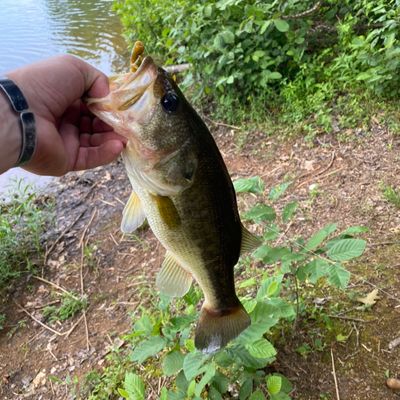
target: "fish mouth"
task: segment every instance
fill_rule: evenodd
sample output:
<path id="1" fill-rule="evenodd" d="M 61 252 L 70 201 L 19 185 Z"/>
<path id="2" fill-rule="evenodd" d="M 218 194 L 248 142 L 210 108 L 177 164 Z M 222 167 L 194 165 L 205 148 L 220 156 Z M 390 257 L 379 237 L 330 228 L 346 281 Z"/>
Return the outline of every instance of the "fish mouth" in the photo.
<path id="1" fill-rule="evenodd" d="M 150 56 L 146 56 L 140 63 L 136 70 L 123 74 L 113 76 L 109 78 L 110 93 L 105 98 L 90 98 L 85 100 L 90 109 L 94 114 L 106 111 L 113 111 L 115 112 L 128 110 L 129 109 L 140 101 L 146 92 L 155 82 L 159 73 L 158 68 L 153 60 Z M 139 113 L 140 113 L 140 110 L 134 110 Z"/>

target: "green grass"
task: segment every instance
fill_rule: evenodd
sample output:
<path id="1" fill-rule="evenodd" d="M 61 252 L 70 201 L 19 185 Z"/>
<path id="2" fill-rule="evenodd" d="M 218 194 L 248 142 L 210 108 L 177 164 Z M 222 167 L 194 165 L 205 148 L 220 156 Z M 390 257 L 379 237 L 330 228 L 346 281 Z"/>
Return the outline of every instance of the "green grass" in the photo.
<path id="1" fill-rule="evenodd" d="M 385 200 L 392 204 L 397 208 L 400 209 L 400 190 L 394 188 L 393 186 L 384 184 L 382 186 L 382 190 L 383 196 Z"/>
<path id="2" fill-rule="evenodd" d="M 34 271 L 40 264 L 43 261 L 44 249 L 41 242 L 41 237 L 49 223 L 52 210 L 52 202 L 40 200 L 34 192 L 32 187 L 23 183 L 23 181 L 19 181 L 15 189 L 8 196 L 8 200 L 0 203 L 0 291 L 6 288 L 13 280 L 18 278 L 24 273 Z"/>
<path id="3" fill-rule="evenodd" d="M 62 297 L 61 304 L 58 306 L 48 306 L 43 309 L 43 316 L 50 322 L 61 321 L 61 322 L 73 317 L 79 312 L 87 308 L 88 303 L 86 297 L 81 297 L 73 293 L 65 293 Z"/>

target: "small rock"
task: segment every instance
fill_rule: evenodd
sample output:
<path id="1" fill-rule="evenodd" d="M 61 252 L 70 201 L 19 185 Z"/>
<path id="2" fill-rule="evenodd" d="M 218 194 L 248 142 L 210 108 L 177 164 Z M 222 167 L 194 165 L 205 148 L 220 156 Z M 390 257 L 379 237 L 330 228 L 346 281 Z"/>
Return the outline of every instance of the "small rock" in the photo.
<path id="1" fill-rule="evenodd" d="M 44 386 L 46 382 L 46 372 L 45 370 L 41 370 L 33 380 L 31 386 L 35 389 L 41 386 Z"/>
<path id="2" fill-rule="evenodd" d="M 388 378 L 386 382 L 386 384 L 390 389 L 395 390 L 400 390 L 400 380 L 395 378 Z"/>

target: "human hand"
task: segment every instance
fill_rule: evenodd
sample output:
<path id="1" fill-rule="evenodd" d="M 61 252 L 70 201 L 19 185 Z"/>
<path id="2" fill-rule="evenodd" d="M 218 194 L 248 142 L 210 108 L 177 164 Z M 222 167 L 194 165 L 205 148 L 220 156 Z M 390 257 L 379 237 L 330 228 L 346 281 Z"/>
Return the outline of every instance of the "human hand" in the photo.
<path id="1" fill-rule="evenodd" d="M 118 135 L 107 125 L 91 114 L 83 103 L 82 98 L 85 94 L 91 97 L 102 97 L 107 95 L 109 90 L 107 77 L 101 72 L 77 57 L 69 55 L 61 55 L 15 70 L 6 75 L 16 83 L 24 94 L 28 102 L 30 109 L 35 114 L 37 137 L 37 145 L 33 158 L 22 168 L 40 175 L 51 175 L 60 176 L 70 171 L 87 169 L 106 164 L 114 160 L 121 152 L 125 143 L 125 139 Z"/>

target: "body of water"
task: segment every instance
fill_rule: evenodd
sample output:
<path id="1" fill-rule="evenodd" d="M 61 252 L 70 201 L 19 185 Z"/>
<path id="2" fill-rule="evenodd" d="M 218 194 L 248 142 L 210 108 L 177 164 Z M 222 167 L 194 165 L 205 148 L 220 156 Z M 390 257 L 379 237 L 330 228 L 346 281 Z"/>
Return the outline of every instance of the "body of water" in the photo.
<path id="1" fill-rule="evenodd" d="M 123 70 L 127 65 L 129 50 L 121 34 L 122 28 L 119 19 L 111 9 L 112 0 L 0 0 L 0 76 L 11 70 L 55 55 L 68 53 L 81 57 L 108 75 Z M 15 168 L 0 176 L 0 193 L 4 191 L 14 180 L 22 177 L 26 180 L 37 185 L 45 185 L 50 178 L 38 177 L 23 171 L 19 168 Z"/>

